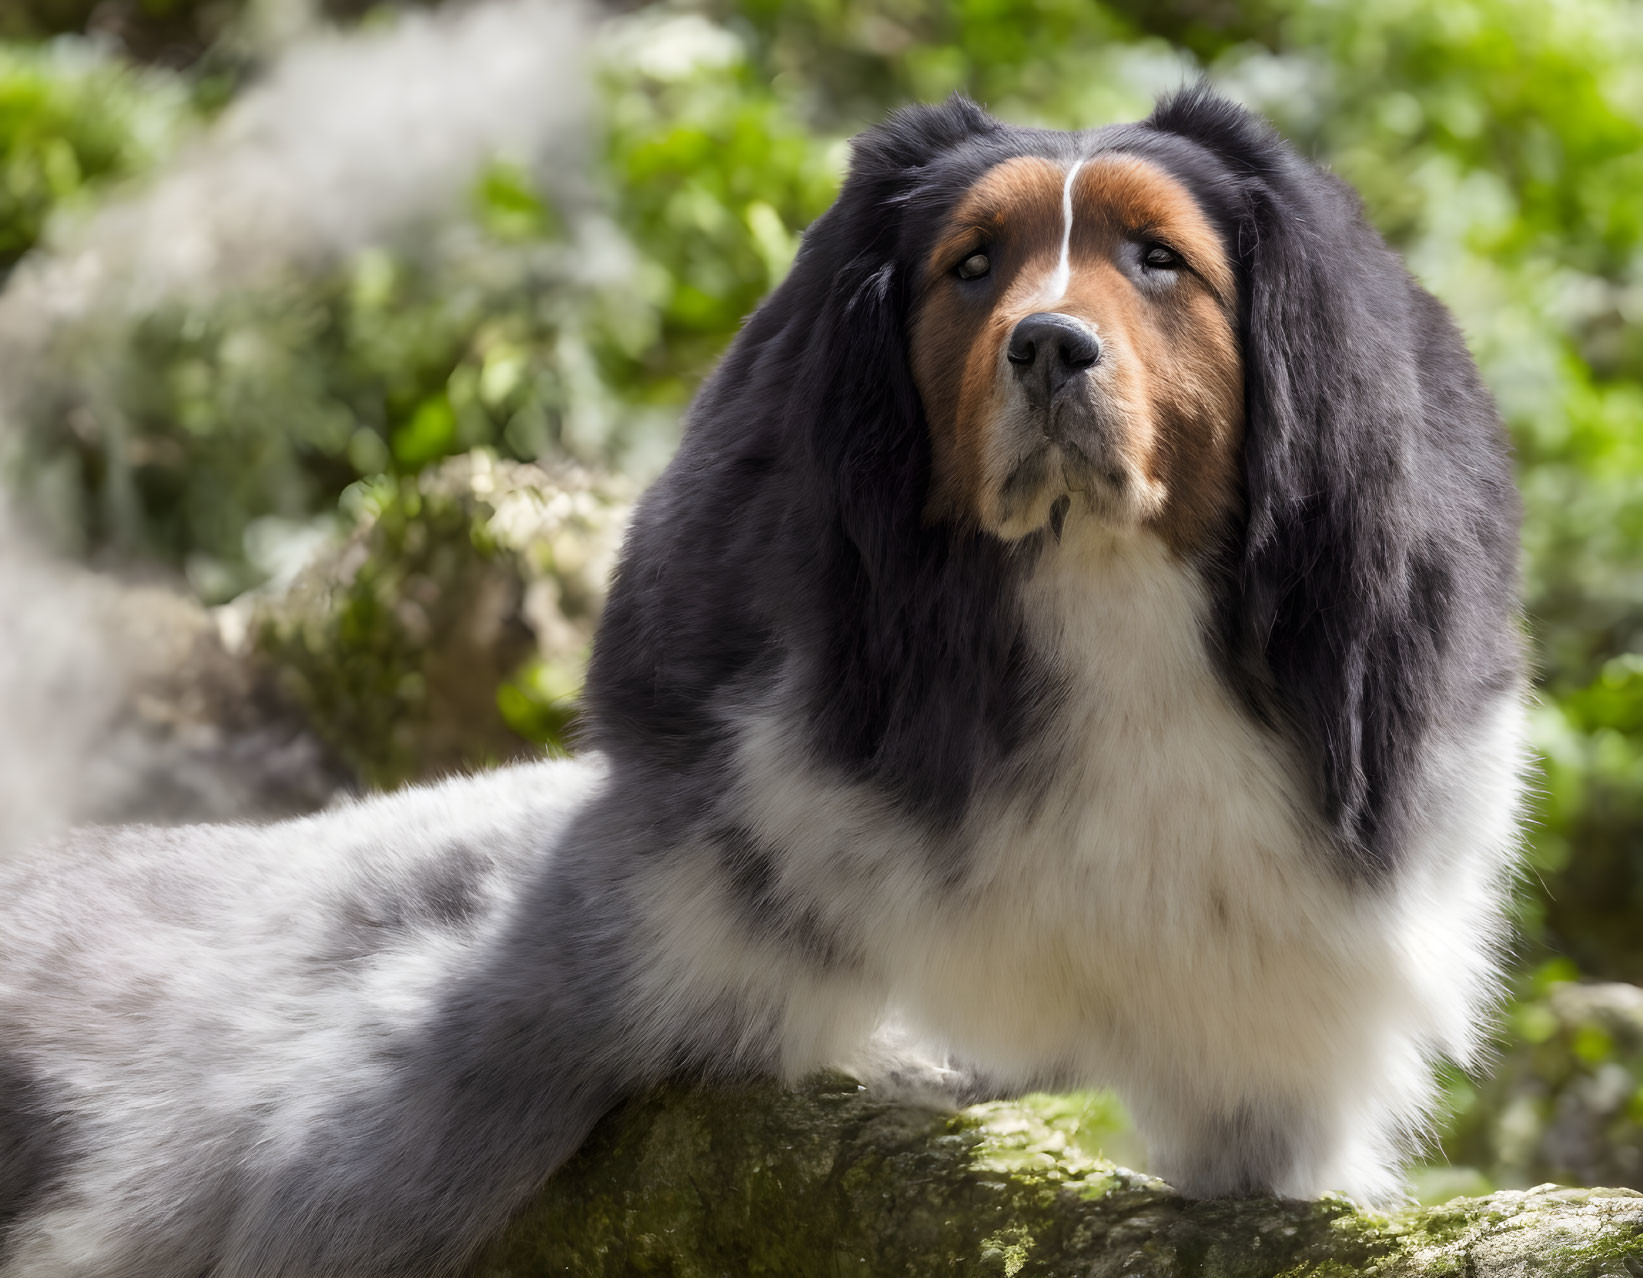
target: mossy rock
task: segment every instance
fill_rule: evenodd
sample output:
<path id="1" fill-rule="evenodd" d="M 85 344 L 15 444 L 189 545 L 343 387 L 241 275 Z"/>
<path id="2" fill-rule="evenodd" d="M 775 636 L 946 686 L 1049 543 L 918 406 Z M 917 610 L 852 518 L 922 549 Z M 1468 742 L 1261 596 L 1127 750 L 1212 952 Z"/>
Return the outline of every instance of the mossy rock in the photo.
<path id="1" fill-rule="evenodd" d="M 250 630 L 257 650 L 280 668 L 290 693 L 306 708 L 313 726 L 366 786 L 385 788 L 565 745 L 592 635 L 627 511 L 624 485 L 576 467 L 510 463 L 478 451 L 446 462 L 413 479 L 385 480 L 360 501 L 358 524 L 344 542 L 314 560 L 287 591 L 256 603 Z"/>
<path id="2" fill-rule="evenodd" d="M 1577 1278 L 1632 1278 L 1643 1272 L 1643 1196 L 1627 1190 L 1570 1190 L 1547 1186 L 1384 1215 L 1359 1209 L 1346 1200 L 1187 1202 L 1161 1183 L 1084 1152 L 1056 1097 L 988 1104 L 948 1117 L 878 1102 L 847 1079 L 829 1076 L 794 1094 L 769 1085 L 726 1091 L 668 1090 L 613 1114 L 478 1263 L 473 1278 L 534 1278 L 541 1275 L 607 1276 L 885 1278 L 890 1275 L 1060 1276 L 1091 1278 L 1292 1278 L 1372 1274 L 1380 1278 L 1500 1278 L 1531 1274 Z"/>

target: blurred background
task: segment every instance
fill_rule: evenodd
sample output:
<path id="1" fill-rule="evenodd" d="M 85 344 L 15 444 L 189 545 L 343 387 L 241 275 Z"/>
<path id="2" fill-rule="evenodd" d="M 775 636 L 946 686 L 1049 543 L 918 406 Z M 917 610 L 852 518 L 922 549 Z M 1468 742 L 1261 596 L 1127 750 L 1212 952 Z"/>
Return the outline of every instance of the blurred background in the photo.
<path id="1" fill-rule="evenodd" d="M 1376 0 L 956 0 L 725 0 L 600 8 L 534 0 L 392 6 L 361 0 L 2 0 L 0 31 L 0 853 L 75 821 L 259 818 L 309 810 L 348 790 L 388 786 L 563 744 L 626 507 L 669 456 L 687 398 L 837 189 L 849 135 L 897 104 L 964 90 L 1010 121 L 1080 128 L 1145 114 L 1153 98 L 1205 72 L 1359 187 L 1374 221 L 1458 319 L 1512 430 L 1527 509 L 1523 566 L 1540 692 L 1533 730 L 1544 768 L 1534 798 L 1515 982 L 1493 1080 L 1450 1080 L 1451 1108 L 1417 1186 L 1423 1197 L 1545 1181 L 1643 1186 L 1643 10 L 1637 0 Z M 1080 1142 L 1140 1162 L 1116 1103 L 1090 1093 L 1066 1099 L 1058 1118 Z"/>

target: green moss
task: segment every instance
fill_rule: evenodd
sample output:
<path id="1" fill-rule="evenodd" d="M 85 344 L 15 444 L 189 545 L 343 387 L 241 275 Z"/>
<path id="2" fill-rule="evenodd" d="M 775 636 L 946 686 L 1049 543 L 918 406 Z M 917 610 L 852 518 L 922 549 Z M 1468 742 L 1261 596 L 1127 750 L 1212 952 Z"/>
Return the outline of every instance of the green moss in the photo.
<path id="1" fill-rule="evenodd" d="M 1510 1193 L 1385 1216 L 1361 1211 L 1345 1200 L 1188 1203 L 1160 1183 L 1087 1155 L 1044 1118 L 1045 1103 L 984 1105 L 949 1118 L 877 1103 L 846 1080 L 828 1078 L 797 1094 L 759 1086 L 732 1094 L 668 1091 L 629 1106 L 608 1120 L 478 1265 L 475 1278 L 570 1273 L 589 1276 L 652 1273 L 681 1278 L 714 1275 L 1008 1275 L 1093 1278 L 1335 1278 L 1371 1274 L 1389 1278 L 1523 1274 L 1584 1278 L 1643 1264 L 1643 1196 L 1605 1190 Z"/>

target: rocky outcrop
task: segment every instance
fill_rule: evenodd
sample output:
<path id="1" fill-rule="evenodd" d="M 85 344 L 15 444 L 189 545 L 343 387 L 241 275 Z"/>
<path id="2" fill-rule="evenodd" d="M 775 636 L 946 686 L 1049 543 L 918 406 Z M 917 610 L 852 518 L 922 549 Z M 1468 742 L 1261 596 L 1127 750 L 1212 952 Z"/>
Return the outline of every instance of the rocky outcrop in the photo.
<path id="1" fill-rule="evenodd" d="M 628 508 L 623 483 L 570 465 L 547 466 L 507 462 L 476 451 L 374 493 L 350 537 L 317 557 L 288 589 L 253 603 L 248 627 L 257 654 L 279 668 L 285 690 L 308 710 L 310 722 L 364 785 L 387 787 L 563 745 Z"/>
<path id="2" fill-rule="evenodd" d="M 76 824 L 275 819 L 318 808 L 352 780 L 310 727 L 304 710 L 282 691 L 275 671 L 223 631 L 222 618 L 166 583 L 122 581 L 37 554 L 0 518 L 0 598 L 7 604 L 0 622 L 0 857 Z"/>
<path id="3" fill-rule="evenodd" d="M 967 1275 L 1102 1278 L 1337 1278 L 1366 1273 L 1381 1278 L 1632 1278 L 1643 1273 L 1643 1195 L 1627 1190 L 1574 1190 L 1545 1186 L 1384 1215 L 1359 1209 L 1346 1200 L 1185 1202 L 1159 1182 L 1104 1161 L 1080 1148 L 1075 1120 L 1052 1097 L 979 1106 L 952 1117 L 877 1102 L 849 1080 L 832 1076 L 794 1094 L 762 1085 L 727 1094 L 674 1089 L 634 1104 L 610 1118 L 477 1265 L 473 1278 L 657 1274 L 677 1278 L 759 1275 L 878 1278 L 888 1275 Z"/>
<path id="4" fill-rule="evenodd" d="M 509 463 L 476 451 L 371 492 L 345 535 L 321 547 L 294 580 L 211 610 L 165 581 L 125 581 L 31 553 L 0 537 L 0 597 L 15 601 L 0 630 L 0 856 L 72 824 L 267 819 L 313 810 L 340 792 L 392 786 L 563 746 L 628 506 L 625 484 L 579 468 Z"/>

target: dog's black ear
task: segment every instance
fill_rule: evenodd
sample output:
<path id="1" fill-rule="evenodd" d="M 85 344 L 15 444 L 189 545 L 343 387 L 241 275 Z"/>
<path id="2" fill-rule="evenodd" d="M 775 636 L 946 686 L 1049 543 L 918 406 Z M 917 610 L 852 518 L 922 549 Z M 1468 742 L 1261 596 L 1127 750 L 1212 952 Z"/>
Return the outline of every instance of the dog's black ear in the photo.
<path id="1" fill-rule="evenodd" d="M 1248 519 L 1227 609 L 1231 645 L 1253 694 L 1297 725 L 1318 772 L 1324 810 L 1355 866 L 1372 873 L 1391 868 L 1437 796 L 1422 789 L 1428 753 L 1441 739 L 1478 731 L 1478 717 L 1518 675 L 1515 609 L 1517 501 L 1499 418 L 1446 311 L 1418 286 L 1364 218 L 1357 196 L 1346 184 L 1312 166 L 1256 116 L 1199 86 L 1164 102 L 1148 122 L 1154 129 L 1188 138 L 1217 155 L 1233 175 L 1241 203 L 1229 232 L 1240 275 L 1247 420 L 1245 455 Z"/>
<path id="2" fill-rule="evenodd" d="M 909 363 L 906 331 L 920 246 L 908 243 L 929 167 L 955 147 L 1000 126 L 971 101 L 956 94 L 941 104 L 903 108 L 854 140 L 849 174 L 834 205 L 807 231 L 791 276 L 758 317 L 802 318 L 809 330 L 796 335 L 801 356 L 787 386 L 789 424 L 801 434 L 818 492 L 827 492 L 844 535 L 854 544 L 868 573 L 883 576 L 903 554 L 922 518 L 922 495 L 929 469 L 928 431 Z"/>
<path id="3" fill-rule="evenodd" d="M 943 205 L 941 159 L 962 144 L 1001 127 L 975 105 L 956 95 L 943 104 L 902 110 L 856 140 L 850 174 L 836 203 L 807 235 L 793 275 L 796 290 L 820 296 L 788 402 L 789 422 L 801 433 L 814 516 L 810 569 L 819 585 L 814 670 L 821 674 L 812 717 L 823 750 L 855 772 L 873 777 L 910 804 L 947 819 L 959 819 L 973 784 L 1006 754 L 1025 701 L 1014 683 L 1019 663 L 1002 547 L 987 539 L 927 525 L 924 512 L 932 467 L 929 430 L 910 366 L 907 331 L 917 270 L 928 247 L 929 216 Z"/>
<path id="4" fill-rule="evenodd" d="M 774 668 L 803 678 L 793 718 L 805 726 L 824 760 L 937 817 L 958 820 L 978 778 L 994 773 L 1025 706 L 1000 543 L 928 527 L 923 518 L 930 468 L 929 432 L 909 364 L 906 329 L 916 268 L 955 176 L 942 157 L 999 126 L 971 103 L 957 97 L 944 104 L 901 111 L 857 140 L 850 173 L 835 204 L 807 231 L 789 276 L 752 317 L 694 403 L 679 454 L 636 511 L 594 649 L 587 687 L 591 740 L 621 757 L 657 759 L 670 768 L 698 766 L 724 747 L 725 728 L 768 690 Z"/>
<path id="5" fill-rule="evenodd" d="M 908 360 L 906 329 L 918 246 L 906 243 L 930 166 L 962 143 L 1000 128 L 998 121 L 958 93 L 943 103 L 902 108 L 853 140 L 850 170 L 835 203 L 806 231 L 792 273 L 752 320 L 715 380 L 739 389 L 779 367 L 786 425 L 802 435 L 821 487 L 833 489 L 846 530 L 869 560 L 877 563 L 898 540 L 897 530 L 886 527 L 886 515 L 917 520 L 922 513 L 916 489 L 928 464 L 928 433 Z"/>
<path id="6" fill-rule="evenodd" d="M 906 331 L 917 249 L 907 243 L 929 166 L 958 145 L 1000 126 L 970 100 L 956 94 L 943 103 L 902 108 L 854 140 L 849 174 L 833 207 L 807 232 L 794 273 L 793 288 L 823 300 L 799 381 L 814 457 L 824 474 L 843 479 L 840 492 L 851 534 L 863 538 L 865 551 L 874 556 L 886 531 L 879 526 L 885 506 L 875 497 L 904 490 L 927 451 L 927 434 L 908 359 Z"/>
<path id="7" fill-rule="evenodd" d="M 969 139 L 999 129 L 999 122 L 963 94 L 955 93 L 941 104 L 921 104 L 901 108 L 891 113 L 883 122 L 865 131 L 853 140 L 850 175 L 846 186 L 888 180 L 905 190 L 906 179 L 937 157 Z"/>

